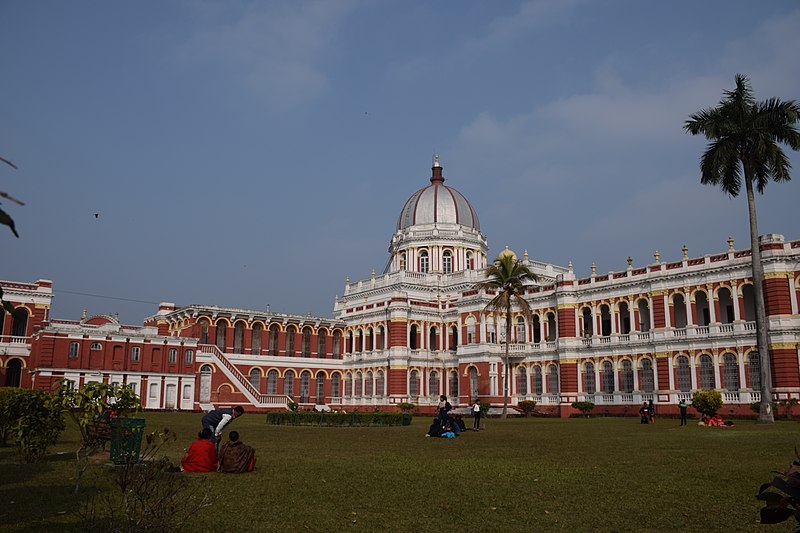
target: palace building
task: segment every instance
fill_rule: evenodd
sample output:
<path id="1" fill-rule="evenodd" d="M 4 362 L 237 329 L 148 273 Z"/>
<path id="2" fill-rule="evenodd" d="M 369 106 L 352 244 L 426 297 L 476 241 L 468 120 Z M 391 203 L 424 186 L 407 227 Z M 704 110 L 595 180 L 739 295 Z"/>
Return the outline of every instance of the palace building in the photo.
<path id="1" fill-rule="evenodd" d="M 85 316 L 78 320 L 60 320 L 49 317 L 54 285 L 46 279 L 34 283 L 0 282 L 6 298 L 23 311 L 0 318 L 0 384 L 49 390 L 61 378 L 78 386 L 93 380 L 134 385 L 147 409 L 205 410 L 220 405 L 242 405 L 248 410 L 284 409 L 290 400 L 305 408 L 392 409 L 406 401 L 431 410 L 442 393 L 455 405 L 468 405 L 476 396 L 495 405 L 503 402 L 503 355 L 508 342 L 511 355 L 510 403 L 535 399 L 539 411 L 561 417 L 573 414 L 572 401 L 593 401 L 596 412 L 616 415 L 635 414 L 643 401 L 653 400 L 661 414 L 677 412 L 677 404 L 698 389 L 719 389 L 724 397 L 725 414 L 753 415 L 749 406 L 760 399 L 760 368 L 756 337 L 750 249 L 736 249 L 731 238 L 725 251 L 692 258 L 684 246 L 680 260 L 662 262 L 657 251 L 651 264 L 634 268 L 631 260 L 619 271 L 576 278 L 572 268 L 535 261 L 525 252 L 521 259 L 540 279 L 526 290 L 532 315 L 514 312 L 512 337 L 506 340 L 504 322 L 483 311 L 493 294 L 477 288 L 491 259 L 475 208 L 459 191 L 447 185 L 437 157 L 429 184 L 413 193 L 403 206 L 389 246 L 387 269 L 364 280 L 346 280 L 343 296 L 335 300 L 333 317 L 328 318 L 201 305 L 181 306 L 166 302 L 140 326 L 122 325 L 115 316 Z M 761 236 L 774 400 L 800 399 L 800 241 L 785 241 L 781 234 Z"/>

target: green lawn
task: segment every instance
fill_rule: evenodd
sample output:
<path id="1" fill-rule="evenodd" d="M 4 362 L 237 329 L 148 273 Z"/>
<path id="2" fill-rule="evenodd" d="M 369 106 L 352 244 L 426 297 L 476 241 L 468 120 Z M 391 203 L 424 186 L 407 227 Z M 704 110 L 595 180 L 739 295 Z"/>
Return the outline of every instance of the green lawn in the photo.
<path id="1" fill-rule="evenodd" d="M 757 522 L 760 503 L 754 497 L 761 483 L 771 480 L 772 470 L 785 468 L 791 462 L 800 431 L 798 424 L 784 421 L 768 427 L 741 420 L 732 428 L 678 427 L 676 420 L 657 420 L 656 425 L 642 426 L 633 418 L 487 420 L 487 430 L 453 439 L 424 438 L 430 418 L 415 418 L 412 426 L 384 428 L 330 428 L 266 426 L 264 415 L 246 415 L 232 422 L 244 442 L 258 448 L 257 471 L 246 475 L 186 474 L 215 500 L 215 505 L 196 514 L 189 531 L 483 531 L 500 532 L 527 531 L 624 532 L 792 531 L 791 523 L 764 527 Z M 80 494 L 72 495 L 77 432 L 69 428 L 45 463 L 20 466 L 12 448 L 0 448 L 0 531 L 79 531 L 78 518 L 72 511 L 99 487 L 100 476 L 110 468 L 103 465 L 92 467 Z M 200 414 L 146 413 L 148 431 L 168 427 L 183 437 L 166 451 L 176 462 L 199 429 Z"/>

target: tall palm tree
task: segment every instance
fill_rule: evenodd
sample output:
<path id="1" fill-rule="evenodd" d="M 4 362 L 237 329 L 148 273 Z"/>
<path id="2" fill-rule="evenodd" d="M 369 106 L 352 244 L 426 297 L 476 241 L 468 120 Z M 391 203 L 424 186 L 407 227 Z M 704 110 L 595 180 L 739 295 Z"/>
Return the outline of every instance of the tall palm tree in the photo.
<path id="1" fill-rule="evenodd" d="M 483 312 L 492 312 L 495 316 L 495 325 L 498 321 L 501 314 L 505 314 L 505 336 L 506 340 L 504 357 L 503 410 L 501 418 L 505 419 L 507 415 L 510 371 L 509 346 L 511 338 L 512 316 L 512 308 L 516 305 L 529 318 L 531 314 L 530 307 L 524 297 L 526 286 L 525 281 L 538 281 L 538 277 L 526 265 L 519 261 L 514 253 L 506 248 L 486 270 L 486 279 L 478 284 L 480 288 L 496 291 L 495 295 L 485 307 Z"/>
<path id="2" fill-rule="evenodd" d="M 740 193 L 743 172 L 749 214 L 752 268 L 756 310 L 757 347 L 760 358 L 761 392 L 759 422 L 769 423 L 774 421 L 771 405 L 771 371 L 763 287 L 764 277 L 759 245 L 754 190 L 754 186 L 761 194 L 769 181 L 789 181 L 791 164 L 779 145 L 784 144 L 795 150 L 800 150 L 800 134 L 795 126 L 800 118 L 800 105 L 793 100 L 785 101 L 775 98 L 760 102 L 755 101 L 748 77 L 736 74 L 736 89 L 724 92 L 724 97 L 715 108 L 704 109 L 690 116 L 683 128 L 692 135 L 703 134 L 710 142 L 701 158 L 701 184 L 719 185 L 723 191 L 734 198 Z"/>

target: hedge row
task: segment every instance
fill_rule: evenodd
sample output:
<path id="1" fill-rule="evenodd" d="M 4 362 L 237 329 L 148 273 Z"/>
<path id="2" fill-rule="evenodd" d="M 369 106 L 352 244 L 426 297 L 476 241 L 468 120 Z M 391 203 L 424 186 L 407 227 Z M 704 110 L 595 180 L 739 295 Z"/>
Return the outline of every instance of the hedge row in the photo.
<path id="1" fill-rule="evenodd" d="M 362 426 L 406 426 L 411 424 L 412 417 L 411 413 L 397 412 L 357 412 L 347 413 L 325 412 L 294 411 L 267 412 L 267 424 L 276 425 L 301 425 L 338 427 L 345 426 L 351 427 Z"/>

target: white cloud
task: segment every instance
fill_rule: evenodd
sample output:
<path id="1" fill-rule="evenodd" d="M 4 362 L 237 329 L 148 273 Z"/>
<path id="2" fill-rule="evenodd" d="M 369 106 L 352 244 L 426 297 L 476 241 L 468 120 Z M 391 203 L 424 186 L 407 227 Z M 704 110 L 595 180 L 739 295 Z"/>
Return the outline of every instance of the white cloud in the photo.
<path id="1" fill-rule="evenodd" d="M 355 2 L 347 1 L 328 2 L 327 1 L 294 3 L 198 4 L 189 4 L 194 10 L 194 31 L 186 40 L 178 45 L 174 55 L 178 62 L 199 69 L 211 69 L 216 71 L 219 79 L 228 81 L 227 88 L 238 94 L 239 89 L 244 90 L 246 95 L 261 100 L 274 111 L 286 111 L 317 97 L 327 89 L 329 83 L 324 66 L 325 55 L 344 17 L 353 9 Z"/>
<path id="2" fill-rule="evenodd" d="M 512 15 L 497 17 L 488 24 L 487 34 L 469 44 L 471 48 L 483 49 L 505 44 L 513 41 L 522 35 L 558 24 L 563 24 L 568 21 L 568 17 L 583 0 L 530 0 L 521 3 L 518 10 Z"/>

